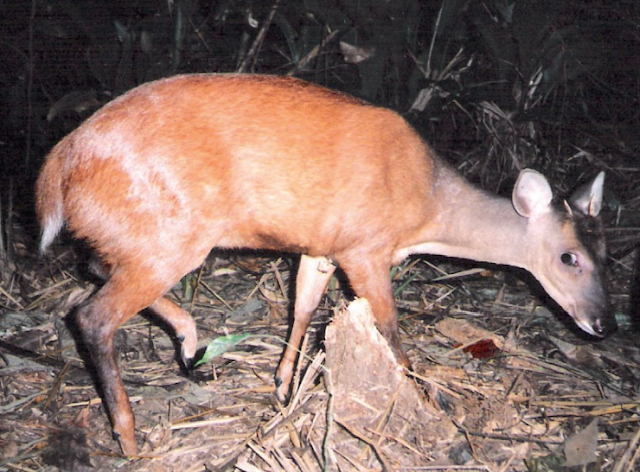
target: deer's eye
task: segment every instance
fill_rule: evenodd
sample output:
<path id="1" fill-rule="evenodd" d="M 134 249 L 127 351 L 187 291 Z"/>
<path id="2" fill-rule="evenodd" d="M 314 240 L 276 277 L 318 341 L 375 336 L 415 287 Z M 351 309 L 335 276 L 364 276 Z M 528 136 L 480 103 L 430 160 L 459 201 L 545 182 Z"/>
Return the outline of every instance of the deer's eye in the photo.
<path id="1" fill-rule="evenodd" d="M 566 265 L 571 266 L 577 266 L 578 263 L 577 258 L 575 254 L 568 252 L 566 252 L 561 255 L 561 262 Z"/>

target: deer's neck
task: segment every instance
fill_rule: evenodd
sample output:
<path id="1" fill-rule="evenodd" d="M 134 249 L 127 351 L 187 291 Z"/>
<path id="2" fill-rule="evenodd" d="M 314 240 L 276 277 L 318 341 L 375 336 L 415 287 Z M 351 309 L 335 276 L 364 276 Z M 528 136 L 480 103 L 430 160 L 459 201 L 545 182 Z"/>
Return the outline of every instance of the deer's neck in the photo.
<path id="1" fill-rule="evenodd" d="M 527 219 L 517 214 L 510 200 L 487 193 L 471 185 L 452 170 L 444 168 L 439 170 L 439 175 L 433 187 L 433 197 L 428 204 L 433 205 L 433 212 L 418 238 L 420 242 L 406 249 L 405 255 L 416 253 L 426 253 L 515 266 L 524 268 L 528 268 L 526 244 Z"/>

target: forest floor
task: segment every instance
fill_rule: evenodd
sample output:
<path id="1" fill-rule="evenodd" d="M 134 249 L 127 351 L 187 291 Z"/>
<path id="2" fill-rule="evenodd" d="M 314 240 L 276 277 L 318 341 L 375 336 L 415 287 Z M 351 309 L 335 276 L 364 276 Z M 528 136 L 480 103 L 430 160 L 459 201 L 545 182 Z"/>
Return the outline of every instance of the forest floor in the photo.
<path id="1" fill-rule="evenodd" d="M 403 345 L 414 369 L 402 376 L 375 329 L 367 324 L 366 305 L 350 305 L 342 283 L 333 280 L 309 331 L 290 403 L 284 406 L 275 399 L 273 378 L 289 328 L 289 283 L 296 259 L 276 255 L 210 256 L 200 271 L 187 277 L 168 295 L 192 314 L 197 323 L 201 346 L 214 339 L 238 333 L 252 335 L 188 376 L 180 369 L 172 336 L 150 316 L 134 316 L 117 335 L 118 360 L 135 415 L 139 456 L 122 458 L 88 365 L 78 352 L 64 318 L 96 288 L 81 279 L 77 256 L 66 241 L 59 241 L 47 260 L 37 258 L 29 244 L 17 238 L 14 262 L 4 264 L 0 298 L 0 471 L 64 470 L 181 471 L 223 470 L 260 471 L 378 470 L 485 471 L 640 471 L 640 345 L 629 312 L 637 253 L 629 250 L 611 261 L 611 298 L 620 329 L 612 337 L 599 341 L 582 334 L 568 316 L 539 301 L 522 273 L 427 257 L 410 258 L 392 271 Z M 356 315 L 343 316 L 349 310 L 364 314 L 364 322 L 353 324 Z"/>

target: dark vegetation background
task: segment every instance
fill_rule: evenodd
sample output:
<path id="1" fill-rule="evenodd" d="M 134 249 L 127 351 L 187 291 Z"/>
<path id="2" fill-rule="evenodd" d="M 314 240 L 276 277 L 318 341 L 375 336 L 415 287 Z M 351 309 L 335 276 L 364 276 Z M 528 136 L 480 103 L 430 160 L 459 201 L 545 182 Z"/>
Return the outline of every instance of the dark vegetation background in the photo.
<path id="1" fill-rule="evenodd" d="M 530 164 L 551 174 L 570 168 L 593 174 L 600 168 L 626 167 L 624 173 L 636 171 L 638 146 L 638 102 L 640 62 L 640 5 L 634 1 L 446 0 L 442 1 L 376 0 L 237 1 L 153 0 L 25 1 L 7 0 L 0 5 L 1 54 L 0 97 L 2 106 L 1 151 L 4 178 L 19 179 L 34 173 L 50 147 L 102 104 L 140 83 L 179 73 L 239 71 L 295 75 L 395 109 L 406 115 L 435 146 L 454 160 L 470 159 L 468 173 L 483 179 Z"/>
<path id="2" fill-rule="evenodd" d="M 633 0 L 440 0 L 295 0 L 91 0 L 85 1 L 5 0 L 0 7 L 0 258 L 16 262 L 14 240 L 15 219 L 35 240 L 37 234 L 32 211 L 32 185 L 45 155 L 54 144 L 106 102 L 141 83 L 179 73 L 236 71 L 294 75 L 365 99 L 401 112 L 438 151 L 468 177 L 494 192 L 508 193 L 520 168 L 533 167 L 547 175 L 562 192 L 606 169 L 608 223 L 623 230 L 610 239 L 613 256 L 621 258 L 633 251 L 638 242 L 640 142 L 640 2 Z"/>
<path id="3" fill-rule="evenodd" d="M 144 82 L 179 73 L 236 71 L 294 75 L 400 111 L 449 160 L 470 179 L 495 192 L 508 193 L 519 169 L 530 166 L 544 172 L 562 192 L 606 169 L 608 224 L 621 229 L 610 240 L 614 258 L 629 255 L 638 243 L 639 198 L 640 3 L 633 0 L 518 0 L 393 0 L 276 0 L 269 2 L 254 0 L 154 0 L 24 1 L 10 0 L 0 3 L 0 253 L 2 260 L 17 263 L 13 239 L 16 220 L 34 240 L 37 235 L 32 212 L 32 185 L 46 153 L 59 140 L 104 103 Z M 16 275 L 4 270 L 3 278 Z"/>

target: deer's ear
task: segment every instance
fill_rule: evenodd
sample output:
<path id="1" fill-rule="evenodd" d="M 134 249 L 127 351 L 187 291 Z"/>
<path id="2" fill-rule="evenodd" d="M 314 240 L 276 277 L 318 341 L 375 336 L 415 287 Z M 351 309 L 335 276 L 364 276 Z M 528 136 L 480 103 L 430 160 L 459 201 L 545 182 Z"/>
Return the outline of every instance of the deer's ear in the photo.
<path id="1" fill-rule="evenodd" d="M 600 172 L 592 181 L 578 188 L 571 197 L 570 200 L 572 206 L 582 212 L 585 216 L 597 217 L 601 211 L 603 196 L 603 190 L 605 174 L 604 172 Z"/>
<path id="2" fill-rule="evenodd" d="M 545 177 L 537 171 L 529 169 L 524 169 L 521 172 L 515 185 L 512 196 L 513 205 L 516 211 L 522 216 L 527 218 L 550 211 L 549 210 L 553 195 L 550 187 Z"/>

